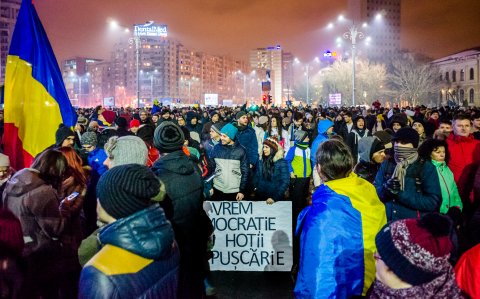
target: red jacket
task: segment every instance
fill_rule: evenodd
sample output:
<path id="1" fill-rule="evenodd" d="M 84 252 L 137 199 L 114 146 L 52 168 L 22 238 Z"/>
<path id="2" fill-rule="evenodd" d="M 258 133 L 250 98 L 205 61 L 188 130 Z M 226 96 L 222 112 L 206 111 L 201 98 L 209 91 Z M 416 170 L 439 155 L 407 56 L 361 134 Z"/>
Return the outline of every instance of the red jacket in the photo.
<path id="1" fill-rule="evenodd" d="M 459 287 L 467 294 L 472 298 L 480 298 L 480 244 L 472 248 L 462 255 L 455 268 L 456 280 Z"/>
<path id="2" fill-rule="evenodd" d="M 474 179 L 478 165 L 480 165 L 480 141 L 474 139 L 472 135 L 468 136 L 470 137 L 455 136 L 452 132 L 447 139 L 448 148 L 450 155 L 450 159 L 448 166 L 454 174 L 454 178 L 458 188 L 461 197 L 464 201 L 467 199 L 473 200 L 472 192 Z"/>

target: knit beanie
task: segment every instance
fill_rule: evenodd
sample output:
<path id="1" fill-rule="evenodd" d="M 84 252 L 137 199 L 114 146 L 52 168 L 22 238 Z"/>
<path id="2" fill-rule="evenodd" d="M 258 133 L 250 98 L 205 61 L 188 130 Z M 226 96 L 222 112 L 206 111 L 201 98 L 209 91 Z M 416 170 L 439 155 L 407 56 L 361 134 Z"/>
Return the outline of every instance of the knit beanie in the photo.
<path id="1" fill-rule="evenodd" d="M 186 122 L 189 123 L 190 123 L 192 119 L 197 118 L 198 120 L 198 118 L 197 114 L 193 111 L 189 111 L 188 113 L 187 111 L 186 118 Z"/>
<path id="2" fill-rule="evenodd" d="M 97 144 L 97 134 L 94 132 L 85 132 L 81 137 L 81 145 L 89 145 L 96 146 Z"/>
<path id="3" fill-rule="evenodd" d="M 376 236 L 376 243 L 377 251 L 383 261 L 401 280 L 415 286 L 429 282 L 447 271 L 451 266 L 449 262 L 450 254 L 453 248 L 449 235 L 451 228 L 451 222 L 448 217 L 435 213 L 432 213 L 423 215 L 421 219 L 410 218 L 387 223 Z"/>
<path id="4" fill-rule="evenodd" d="M 299 143 L 304 141 L 308 135 L 308 132 L 301 130 L 296 130 L 294 134 L 294 138 L 295 142 Z"/>
<path id="5" fill-rule="evenodd" d="M 0 167 L 10 167 L 10 161 L 8 156 L 4 154 L 0 153 Z"/>
<path id="6" fill-rule="evenodd" d="M 55 137 L 56 137 L 56 146 L 61 146 L 64 140 L 71 136 L 75 136 L 74 132 L 68 127 L 63 124 L 60 124 L 59 128 L 57 129 Z"/>
<path id="7" fill-rule="evenodd" d="M 239 120 L 242 116 L 247 115 L 245 111 L 242 110 L 238 112 L 235 117 L 236 120 Z"/>
<path id="8" fill-rule="evenodd" d="M 370 161 L 373 157 L 373 154 L 379 151 L 384 150 L 385 150 L 385 146 L 381 140 L 379 138 L 375 137 L 371 146 L 370 155 Z"/>
<path id="9" fill-rule="evenodd" d="M 136 119 L 134 119 L 130 121 L 130 128 L 135 127 L 139 127 L 140 125 L 140 121 Z"/>
<path id="10" fill-rule="evenodd" d="M 111 162 L 110 166 L 113 167 L 121 165 L 129 164 L 133 164 L 146 165 L 148 156 L 148 150 L 146 145 L 144 141 L 140 138 L 136 136 L 127 136 L 119 137 L 115 136 L 110 138 L 104 147 L 105 151 Z"/>
<path id="11" fill-rule="evenodd" d="M 221 134 L 224 134 L 228 136 L 231 140 L 235 140 L 235 138 L 237 134 L 238 130 L 234 125 L 229 123 L 230 124 L 226 124 L 221 130 Z"/>
<path id="12" fill-rule="evenodd" d="M 267 138 L 263 143 L 263 144 L 269 146 L 272 152 L 272 154 L 274 154 L 278 151 L 279 145 L 277 141 L 275 139 L 271 138 Z"/>
<path id="13" fill-rule="evenodd" d="M 20 221 L 12 212 L 6 209 L 0 209 L 0 257 L 12 255 L 21 256 L 24 246 L 23 233 Z"/>
<path id="14" fill-rule="evenodd" d="M 394 143 L 397 141 L 404 143 L 412 143 L 414 148 L 418 148 L 419 140 L 419 136 L 417 132 L 417 131 L 410 127 L 404 127 L 400 129 L 393 135 L 392 142 Z"/>
<path id="15" fill-rule="evenodd" d="M 128 126 L 127 120 L 123 117 L 119 117 L 115 120 L 115 124 L 120 128 L 127 128 Z"/>
<path id="16" fill-rule="evenodd" d="M 169 153 L 177 150 L 181 150 L 184 144 L 185 138 L 184 134 L 181 128 L 176 124 L 170 121 L 164 121 L 157 127 L 154 133 L 154 144 L 157 149 L 162 153 Z"/>
<path id="17" fill-rule="evenodd" d="M 392 135 L 387 132 L 389 131 L 385 131 L 381 130 L 383 131 L 378 131 L 373 134 L 375 136 L 379 138 L 385 146 L 385 148 L 391 148 L 392 146 L 391 141 L 392 143 Z"/>
<path id="18" fill-rule="evenodd" d="M 160 192 L 160 181 L 150 169 L 144 165 L 132 164 L 128 164 L 115 167 L 104 173 L 99 180 L 97 186 L 97 197 L 103 209 L 111 216 L 116 219 L 127 217 L 150 206 L 153 202 L 152 201 Z"/>
<path id="19" fill-rule="evenodd" d="M 214 110 L 210 112 L 210 115 L 209 113 L 210 118 L 213 118 L 214 115 L 219 115 L 218 111 Z"/>
<path id="20" fill-rule="evenodd" d="M 155 127 L 152 125 L 142 125 L 139 129 L 136 134 L 136 136 L 140 137 L 143 141 L 149 142 L 153 142 Z"/>
<path id="21" fill-rule="evenodd" d="M 217 134 L 221 134 L 221 130 L 225 125 L 226 124 L 222 122 L 218 122 L 214 124 L 211 127 L 211 129 L 217 133 Z"/>

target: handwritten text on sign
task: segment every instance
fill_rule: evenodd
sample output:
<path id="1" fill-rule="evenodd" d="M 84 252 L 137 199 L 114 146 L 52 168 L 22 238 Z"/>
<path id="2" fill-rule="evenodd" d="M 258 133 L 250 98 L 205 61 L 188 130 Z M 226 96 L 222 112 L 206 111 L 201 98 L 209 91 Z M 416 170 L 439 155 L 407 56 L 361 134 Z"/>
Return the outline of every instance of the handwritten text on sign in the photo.
<path id="1" fill-rule="evenodd" d="M 236 271 L 290 271 L 292 264 L 292 251 L 291 202 L 277 202 L 272 205 L 267 205 L 264 201 L 258 202 L 243 201 L 237 202 L 225 201 L 221 202 L 209 202 L 210 206 L 208 213 L 215 229 L 216 242 L 213 251 L 213 257 L 210 261 L 211 270 Z"/>

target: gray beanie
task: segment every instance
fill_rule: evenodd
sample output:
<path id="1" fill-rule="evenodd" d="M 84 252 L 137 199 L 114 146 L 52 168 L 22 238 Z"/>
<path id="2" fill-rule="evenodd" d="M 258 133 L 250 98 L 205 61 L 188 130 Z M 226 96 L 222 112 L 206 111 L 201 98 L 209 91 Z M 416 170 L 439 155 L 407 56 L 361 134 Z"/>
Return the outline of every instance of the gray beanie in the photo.
<path id="1" fill-rule="evenodd" d="M 111 167 L 128 164 L 133 164 L 146 165 L 147 160 L 148 156 L 148 150 L 146 145 L 144 141 L 140 138 L 136 136 L 124 136 L 122 137 L 112 136 L 105 145 L 104 148 L 107 155 L 111 161 Z"/>
<path id="2" fill-rule="evenodd" d="M 85 132 L 81 137 L 81 145 L 89 145 L 96 146 L 97 144 L 97 134 L 94 132 L 88 131 L 90 132 Z"/>

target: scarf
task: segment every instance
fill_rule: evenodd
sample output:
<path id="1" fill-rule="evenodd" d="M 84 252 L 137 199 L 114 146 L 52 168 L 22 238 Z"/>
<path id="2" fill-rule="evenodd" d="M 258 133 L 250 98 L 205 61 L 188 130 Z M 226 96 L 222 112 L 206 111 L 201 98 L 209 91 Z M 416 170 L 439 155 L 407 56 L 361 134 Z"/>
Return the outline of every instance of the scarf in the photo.
<path id="1" fill-rule="evenodd" d="M 308 142 L 296 142 L 295 145 L 299 148 L 303 150 L 306 150 L 308 148 L 309 144 Z"/>
<path id="2" fill-rule="evenodd" d="M 408 166 L 414 163 L 418 158 L 418 153 L 416 148 L 408 148 L 395 146 L 394 152 L 394 157 L 396 164 L 397 162 L 395 169 L 392 176 L 398 179 L 400 183 L 400 190 L 403 191 L 404 189 L 405 177 Z"/>
<path id="3" fill-rule="evenodd" d="M 392 289 L 381 282 L 377 280 L 375 280 L 372 286 L 370 295 L 367 297 L 370 299 L 381 299 L 385 298 L 396 299 L 411 298 L 434 299 L 459 299 L 464 298 L 456 283 L 452 267 L 447 272 L 439 276 L 433 280 L 427 283 L 409 288 L 403 289 Z"/>

